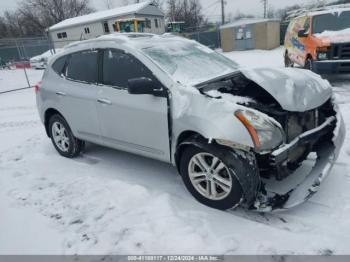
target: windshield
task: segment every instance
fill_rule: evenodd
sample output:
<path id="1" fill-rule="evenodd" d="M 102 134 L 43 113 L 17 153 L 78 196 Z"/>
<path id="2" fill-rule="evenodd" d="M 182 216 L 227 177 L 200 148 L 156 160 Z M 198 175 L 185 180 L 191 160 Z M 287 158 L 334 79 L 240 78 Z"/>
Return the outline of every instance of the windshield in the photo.
<path id="1" fill-rule="evenodd" d="M 231 60 L 208 48 L 199 44 L 173 40 L 173 41 L 150 47 L 143 48 L 143 52 L 155 62 L 164 70 L 176 81 L 186 85 L 195 85 L 236 71 L 238 65 Z"/>
<path id="2" fill-rule="evenodd" d="M 345 11 L 343 12 L 338 12 L 320 15 L 314 17 L 313 20 L 313 33 L 315 34 L 322 33 L 325 31 L 338 31 L 343 30 L 350 27 L 350 11 Z"/>

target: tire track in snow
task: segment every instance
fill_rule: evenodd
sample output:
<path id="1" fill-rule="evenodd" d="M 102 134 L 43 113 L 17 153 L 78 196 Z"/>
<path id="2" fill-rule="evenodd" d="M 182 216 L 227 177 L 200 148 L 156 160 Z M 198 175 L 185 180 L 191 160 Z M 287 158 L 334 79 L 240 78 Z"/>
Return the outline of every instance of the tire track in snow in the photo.
<path id="1" fill-rule="evenodd" d="M 40 121 L 34 120 L 30 120 L 26 121 L 16 121 L 4 122 L 0 122 L 0 130 L 3 129 L 13 128 L 24 127 L 34 127 L 39 125 Z"/>

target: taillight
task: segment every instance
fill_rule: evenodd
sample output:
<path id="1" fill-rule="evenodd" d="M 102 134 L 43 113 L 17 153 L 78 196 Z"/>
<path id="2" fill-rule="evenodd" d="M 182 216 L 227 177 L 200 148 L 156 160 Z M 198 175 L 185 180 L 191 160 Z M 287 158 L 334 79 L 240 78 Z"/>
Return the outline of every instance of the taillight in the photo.
<path id="1" fill-rule="evenodd" d="M 42 81 L 41 81 L 37 83 L 34 88 L 36 93 L 40 91 L 40 88 L 42 84 Z"/>

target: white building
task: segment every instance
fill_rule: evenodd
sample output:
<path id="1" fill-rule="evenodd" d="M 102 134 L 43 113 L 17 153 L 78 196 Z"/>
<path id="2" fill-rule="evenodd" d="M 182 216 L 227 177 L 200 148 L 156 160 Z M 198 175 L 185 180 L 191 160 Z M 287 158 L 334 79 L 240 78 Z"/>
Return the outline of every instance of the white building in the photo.
<path id="1" fill-rule="evenodd" d="M 55 48 L 60 48 L 72 42 L 94 38 L 105 34 L 109 34 L 115 32 L 140 32 L 162 34 L 165 32 L 165 24 L 164 13 L 150 1 L 140 3 L 121 7 L 104 11 L 97 12 L 86 15 L 68 19 L 54 25 L 48 29 L 49 35 L 54 44 Z"/>

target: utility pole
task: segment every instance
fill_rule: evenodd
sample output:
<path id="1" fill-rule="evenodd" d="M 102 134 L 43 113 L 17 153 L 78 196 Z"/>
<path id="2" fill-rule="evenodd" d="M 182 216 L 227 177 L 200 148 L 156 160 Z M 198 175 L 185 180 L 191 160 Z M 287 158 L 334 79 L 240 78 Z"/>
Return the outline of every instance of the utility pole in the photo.
<path id="1" fill-rule="evenodd" d="M 222 25 L 226 24 L 225 23 L 225 0 L 221 0 L 221 4 L 222 14 Z"/>
<path id="2" fill-rule="evenodd" d="M 268 14 L 268 0 L 262 0 L 264 7 L 264 18 L 267 18 Z"/>

